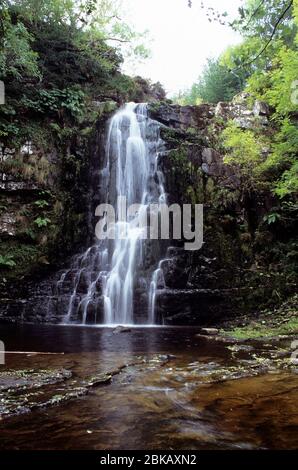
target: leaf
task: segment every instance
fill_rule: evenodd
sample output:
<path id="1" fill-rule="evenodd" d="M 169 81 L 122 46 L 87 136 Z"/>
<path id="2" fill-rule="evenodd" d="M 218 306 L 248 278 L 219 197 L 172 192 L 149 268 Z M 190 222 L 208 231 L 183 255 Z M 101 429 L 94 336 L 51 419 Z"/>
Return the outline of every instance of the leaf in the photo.
<path id="1" fill-rule="evenodd" d="M 39 218 L 35 219 L 34 223 L 40 228 L 45 227 L 51 222 L 51 220 L 47 218 L 37 217 Z"/>

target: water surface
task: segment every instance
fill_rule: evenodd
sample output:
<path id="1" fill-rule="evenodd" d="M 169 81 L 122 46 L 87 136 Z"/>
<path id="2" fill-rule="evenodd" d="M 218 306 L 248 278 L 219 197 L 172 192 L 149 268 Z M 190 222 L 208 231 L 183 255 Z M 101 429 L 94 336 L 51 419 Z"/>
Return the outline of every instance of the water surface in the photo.
<path id="1" fill-rule="evenodd" d="M 1 337 L 9 351 L 47 352 L 64 353 L 55 355 L 26 355 L 8 354 L 5 368 L 1 365 L 1 370 L 18 369 L 67 369 L 72 371 L 73 377 L 63 383 L 42 387 L 37 392 L 38 400 L 50 395 L 58 396 L 64 390 L 72 387 L 74 380 L 79 386 L 87 377 L 104 372 L 115 371 L 111 383 L 91 388 L 87 395 L 53 406 L 6 418 L 1 422 L 0 449 L 213 449 L 296 448 L 298 443 L 297 375 L 295 370 L 284 369 L 278 370 L 267 362 L 279 354 L 279 350 L 271 344 L 253 344 L 237 347 L 217 341 L 196 337 L 197 328 L 133 328 L 130 332 L 114 334 L 112 329 L 102 328 L 38 325 L 25 325 L 19 326 L 1 325 Z M 266 365 L 261 370 L 254 359 L 257 354 Z"/>

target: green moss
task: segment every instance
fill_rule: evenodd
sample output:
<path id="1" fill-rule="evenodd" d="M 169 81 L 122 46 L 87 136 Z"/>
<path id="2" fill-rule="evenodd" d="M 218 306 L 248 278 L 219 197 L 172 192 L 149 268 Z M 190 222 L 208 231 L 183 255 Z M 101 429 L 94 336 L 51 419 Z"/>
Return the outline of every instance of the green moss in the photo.
<path id="1" fill-rule="evenodd" d="M 166 127 L 161 127 L 160 131 L 161 135 L 161 137 L 166 143 L 172 147 L 179 147 L 181 143 L 183 140 L 182 135 L 183 135 L 181 131 L 179 130 L 174 129 Z"/>
<path id="2" fill-rule="evenodd" d="M 266 337 L 264 338 L 276 337 L 274 336 L 285 335 L 298 334 L 298 318 L 294 318 L 281 325 L 274 327 L 269 327 L 266 325 L 261 324 L 257 324 L 253 326 L 238 327 L 227 331 L 222 331 L 224 335 L 236 338 L 237 339 L 256 339 Z"/>
<path id="3" fill-rule="evenodd" d="M 158 113 L 162 107 L 163 106 L 165 105 L 165 102 L 159 101 L 153 101 L 155 102 L 151 102 L 148 107 L 149 111 L 150 112 L 154 114 L 154 113 Z"/>
<path id="4" fill-rule="evenodd" d="M 192 136 L 197 136 L 198 134 L 198 130 L 196 128 L 190 127 L 186 129 L 187 134 L 188 134 Z"/>

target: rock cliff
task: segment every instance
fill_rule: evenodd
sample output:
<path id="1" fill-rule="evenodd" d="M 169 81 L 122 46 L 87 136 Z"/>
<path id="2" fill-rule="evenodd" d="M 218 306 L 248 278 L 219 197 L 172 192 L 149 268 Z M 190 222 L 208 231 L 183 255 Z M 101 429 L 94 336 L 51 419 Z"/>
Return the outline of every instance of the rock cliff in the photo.
<path id="1" fill-rule="evenodd" d="M 171 243 L 162 266 L 166 285 L 157 291 L 157 318 L 160 323 L 173 324 L 212 324 L 242 312 L 258 309 L 272 301 L 277 284 L 282 285 L 283 274 L 280 259 L 274 260 L 268 246 L 277 244 L 277 235 L 262 225 L 263 216 L 274 203 L 272 194 L 243 191 L 243 183 L 239 169 L 224 162 L 224 150 L 221 143 L 221 134 L 228 122 L 233 121 L 243 129 L 253 129 L 256 125 L 264 133 L 271 132 L 270 111 L 266 103 L 258 102 L 248 105 L 248 96 L 243 94 L 230 103 L 220 103 L 216 105 L 180 106 L 154 100 L 149 106 L 150 117 L 162 123 L 161 136 L 165 143 L 165 151 L 160 153 L 158 164 L 165 175 L 165 188 L 169 203 L 204 204 L 204 244 L 201 250 L 194 252 L 183 251 L 183 240 Z M 103 139 L 107 120 L 114 107 L 110 103 L 93 102 L 93 121 L 82 123 L 80 132 L 64 146 L 54 143 L 51 148 L 36 148 L 32 142 L 25 142 L 23 148 L 17 151 L 12 148 L 2 148 L 0 180 L 0 236 L 1 242 L 0 317 L 9 321 L 21 320 L 59 322 L 65 313 L 66 306 L 63 295 L 57 296 L 57 283 L 70 261 L 71 256 L 90 245 L 94 232 L 94 209 L 104 198 L 99 189 L 99 163 L 104 157 Z M 293 286 L 284 283 L 284 294 L 291 292 Z M 269 274 L 265 270 L 270 262 L 274 267 Z M 12 160 L 21 162 L 17 168 L 11 164 Z M 48 311 L 49 301 L 51 297 L 52 307 Z M 139 310 L 143 309 L 145 304 L 140 303 Z"/>

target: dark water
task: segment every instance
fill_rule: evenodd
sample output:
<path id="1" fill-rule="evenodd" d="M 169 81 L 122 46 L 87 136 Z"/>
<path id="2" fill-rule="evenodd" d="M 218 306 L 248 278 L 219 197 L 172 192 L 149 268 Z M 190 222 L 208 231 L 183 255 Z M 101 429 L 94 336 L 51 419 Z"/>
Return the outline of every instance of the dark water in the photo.
<path id="1" fill-rule="evenodd" d="M 6 354 L 6 366 L 0 366 L 0 370 L 21 369 L 64 368 L 72 371 L 73 378 L 79 385 L 87 376 L 118 369 L 110 384 L 92 388 L 87 395 L 53 406 L 6 418 L 0 423 L 0 449 L 227 449 L 252 448 L 296 448 L 298 444 L 298 416 L 297 393 L 298 387 L 296 371 L 268 369 L 260 374 L 253 361 L 253 354 L 260 354 L 267 358 L 272 354 L 272 345 L 246 347 L 235 354 L 225 343 L 196 337 L 196 328 L 137 328 L 125 333 L 114 334 L 111 329 L 82 327 L 25 325 L 16 327 L 2 325 L 0 337 L 5 343 L 7 351 L 31 351 L 65 353 L 54 355 L 29 355 Z M 71 381 L 50 386 L 50 393 L 58 395 L 63 387 L 71 387 Z M 48 393 L 41 388 L 38 394 Z"/>

